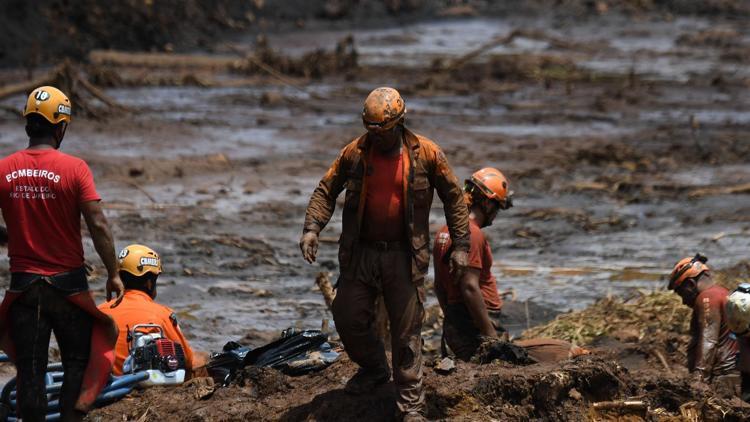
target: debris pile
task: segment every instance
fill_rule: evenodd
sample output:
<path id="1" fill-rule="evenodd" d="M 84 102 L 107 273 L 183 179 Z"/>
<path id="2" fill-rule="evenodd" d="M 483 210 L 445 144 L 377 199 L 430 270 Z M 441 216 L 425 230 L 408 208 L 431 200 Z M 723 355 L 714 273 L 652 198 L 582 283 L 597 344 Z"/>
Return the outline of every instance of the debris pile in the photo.
<path id="1" fill-rule="evenodd" d="M 690 309 L 682 304 L 680 298 L 671 291 L 656 291 L 651 293 L 644 292 L 633 300 L 626 301 L 616 298 L 605 298 L 582 310 L 560 315 L 548 323 L 523 332 L 523 338 L 549 337 L 566 340 L 579 345 L 589 344 L 598 337 L 637 331 L 636 338 L 662 336 L 668 333 L 688 334 Z"/>

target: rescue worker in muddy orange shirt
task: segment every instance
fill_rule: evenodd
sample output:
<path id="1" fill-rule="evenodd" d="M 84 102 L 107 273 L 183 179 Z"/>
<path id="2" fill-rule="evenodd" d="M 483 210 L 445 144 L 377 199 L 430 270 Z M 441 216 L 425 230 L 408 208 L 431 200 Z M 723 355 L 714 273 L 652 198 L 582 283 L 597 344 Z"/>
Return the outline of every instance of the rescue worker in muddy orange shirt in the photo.
<path id="1" fill-rule="evenodd" d="M 129 355 L 128 333 L 137 324 L 157 324 L 163 328 L 166 337 L 182 346 L 185 354 L 185 361 L 188 374 L 190 374 L 196 363 L 194 354 L 180 328 L 175 312 L 169 308 L 154 301 L 157 294 L 157 280 L 162 271 L 161 259 L 155 251 L 145 246 L 134 244 L 126 247 L 119 253 L 120 275 L 125 287 L 125 293 L 120 305 L 112 309 L 110 301 L 99 306 L 100 310 L 114 319 L 119 329 L 119 334 L 116 346 L 116 357 L 113 372 L 117 375 L 122 375 L 122 368 L 125 360 Z"/>
<path id="2" fill-rule="evenodd" d="M 462 360 L 471 360 L 484 339 L 502 337 L 505 331 L 501 324 L 501 310 L 503 302 L 497 291 L 496 281 L 491 271 L 493 260 L 491 248 L 482 230 L 492 224 L 499 210 L 506 210 L 513 206 L 509 182 L 502 172 L 494 168 L 485 168 L 476 172 L 465 183 L 465 200 L 470 212 L 470 246 L 467 270 L 460 279 L 450 273 L 447 262 L 453 243 L 445 226 L 436 235 L 433 251 L 436 295 L 444 314 L 443 339 L 454 355 Z M 534 362 L 554 362 L 589 353 L 588 351 L 565 341 L 548 338 L 538 338 L 513 341 L 514 345 L 522 347 Z M 448 355 L 448 351 L 444 347 L 443 354 Z"/>
<path id="3" fill-rule="evenodd" d="M 444 340 L 458 359 L 469 360 L 480 345 L 481 337 L 498 338 L 498 332 L 505 332 L 500 323 L 500 313 L 503 302 L 497 291 L 496 281 L 490 270 L 493 262 L 492 251 L 481 229 L 492 224 L 499 210 L 506 210 L 512 207 L 512 195 L 506 178 L 499 170 L 492 168 L 484 168 L 474 173 L 465 184 L 465 200 L 470 210 L 470 246 L 468 258 L 468 268 L 460 279 L 453 277 L 448 268 L 447 259 L 452 249 L 452 244 L 447 227 L 443 227 L 436 235 L 433 250 L 433 263 L 435 271 L 435 291 L 444 314 Z"/>
<path id="4" fill-rule="evenodd" d="M 43 421 L 47 412 L 47 399 L 45 382 L 50 336 L 53 331 L 60 349 L 64 375 L 60 399 L 61 419 L 67 421 L 82 419 L 108 379 L 113 359 L 113 347 L 117 335 L 116 328 L 110 318 L 98 311 L 89 291 L 82 244 L 80 222 L 83 215 L 97 251 L 107 270 L 107 297 L 116 292 L 121 298 L 123 288 L 118 273 L 113 241 L 89 167 L 83 160 L 63 153 L 59 149 L 71 118 L 72 104 L 65 94 L 50 85 L 33 89 L 24 109 L 29 147 L 0 160 L 0 206 L 8 229 L 11 282 L 0 308 L 0 346 L 14 361 L 17 371 L 19 412 L 24 421 Z"/>
<path id="5" fill-rule="evenodd" d="M 690 326 L 691 339 L 687 351 L 687 369 L 707 384 L 714 381 L 719 377 L 733 374 L 735 370 L 738 346 L 729 329 L 725 307 L 729 293 L 724 287 L 714 284 L 710 277 L 710 269 L 706 264 L 707 258 L 699 253 L 692 258 L 684 258 L 676 264 L 669 278 L 668 288 L 674 291 L 682 298 L 682 302 L 693 310 Z"/>
<path id="6" fill-rule="evenodd" d="M 346 391 L 353 394 L 369 393 L 377 386 L 388 381 L 390 374 L 382 341 L 377 337 L 373 321 L 377 296 L 382 293 L 390 323 L 394 379 L 397 389 L 397 408 L 404 420 L 423 420 L 426 410 L 422 379 L 421 329 L 424 310 L 424 280 L 429 264 L 429 214 L 435 189 L 441 198 L 451 237 L 455 246 L 449 261 L 453 271 L 460 273 L 466 268 L 469 243 L 468 210 L 463 201 L 462 191 L 440 148 L 431 141 L 406 129 L 404 123 L 406 107 L 399 93 L 393 88 L 377 88 L 366 99 L 362 116 L 367 133 L 354 140 L 344 148 L 313 193 L 307 211 L 300 245 L 304 258 L 309 262 L 315 261 L 319 234 L 331 219 L 338 195 L 346 188 L 339 251 L 340 275 L 332 310 L 336 327 L 348 354 L 361 368 L 346 385 Z"/>

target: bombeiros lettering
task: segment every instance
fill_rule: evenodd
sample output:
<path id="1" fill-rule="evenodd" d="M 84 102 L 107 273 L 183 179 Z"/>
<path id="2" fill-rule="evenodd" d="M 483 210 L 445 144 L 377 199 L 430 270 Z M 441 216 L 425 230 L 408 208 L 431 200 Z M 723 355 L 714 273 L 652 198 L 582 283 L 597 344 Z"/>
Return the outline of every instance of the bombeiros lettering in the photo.
<path id="1" fill-rule="evenodd" d="M 19 178 L 24 177 L 32 177 L 50 180 L 55 183 L 59 183 L 61 179 L 61 176 L 51 171 L 42 169 L 19 169 L 5 175 L 6 182 L 10 182 Z"/>

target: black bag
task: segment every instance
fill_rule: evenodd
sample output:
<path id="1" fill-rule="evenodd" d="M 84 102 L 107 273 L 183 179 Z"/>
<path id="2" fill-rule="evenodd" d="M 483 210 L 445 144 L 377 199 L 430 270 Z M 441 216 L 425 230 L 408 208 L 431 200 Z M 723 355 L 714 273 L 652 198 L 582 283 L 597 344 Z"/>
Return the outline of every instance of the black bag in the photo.
<path id="1" fill-rule="evenodd" d="M 222 352 L 212 356 L 211 360 L 207 366 L 208 373 L 218 384 L 227 385 L 235 378 L 237 372 L 246 366 L 269 367 L 291 374 L 295 374 L 299 372 L 291 369 L 289 363 L 305 355 L 311 351 L 321 349 L 329 336 L 318 330 L 306 330 L 298 332 L 294 330 L 285 330 L 281 338 L 268 344 L 255 349 L 232 342 L 227 343 L 224 347 Z"/>

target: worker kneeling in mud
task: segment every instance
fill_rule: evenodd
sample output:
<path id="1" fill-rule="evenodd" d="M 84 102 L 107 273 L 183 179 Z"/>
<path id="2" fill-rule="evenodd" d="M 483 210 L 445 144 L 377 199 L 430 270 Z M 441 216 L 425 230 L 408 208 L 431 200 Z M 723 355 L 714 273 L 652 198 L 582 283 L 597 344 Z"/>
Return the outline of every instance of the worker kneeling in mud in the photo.
<path id="1" fill-rule="evenodd" d="M 452 250 L 452 243 L 447 225 L 436 234 L 433 250 L 436 295 L 445 316 L 443 340 L 460 360 L 470 360 L 479 346 L 483 337 L 495 338 L 505 331 L 500 324 L 500 315 L 502 300 L 498 293 L 495 279 L 491 272 L 491 268 L 493 261 L 492 252 L 481 228 L 490 226 L 500 209 L 507 210 L 512 206 L 512 194 L 509 190 L 508 181 L 499 170 L 492 168 L 485 168 L 476 172 L 465 183 L 464 194 L 470 213 L 470 243 L 468 268 L 459 279 L 454 279 L 446 261 Z"/>
<path id="2" fill-rule="evenodd" d="M 687 368 L 700 380 L 707 383 L 719 381 L 722 377 L 734 375 L 738 348 L 737 343 L 729 329 L 725 308 L 729 294 L 728 290 L 714 283 L 710 277 L 710 269 L 706 264 L 707 258 L 699 253 L 692 258 L 684 258 L 676 264 L 669 278 L 668 288 L 676 293 L 682 298 L 682 302 L 693 310 L 690 325 L 691 338 L 687 351 Z"/>
<path id="3" fill-rule="evenodd" d="M 741 398 L 746 402 L 750 402 L 750 284 L 746 283 L 742 283 L 737 288 L 728 298 L 725 308 L 728 328 L 736 335 L 739 348 L 739 357 L 737 363 L 737 369 L 739 370 L 741 379 Z"/>
<path id="4" fill-rule="evenodd" d="M 205 360 L 203 356 L 196 357 L 179 326 L 176 314 L 169 308 L 153 301 L 157 294 L 157 280 L 162 271 L 162 264 L 159 255 L 152 249 L 142 245 L 135 244 L 126 247 L 119 253 L 120 276 L 125 287 L 125 294 L 119 306 L 112 308 L 110 302 L 105 303 L 99 306 L 100 310 L 114 319 L 119 329 L 119 333 L 115 350 L 115 364 L 113 370 L 114 374 L 123 375 L 123 364 L 130 354 L 134 328 L 138 325 L 153 324 L 160 326 L 164 337 L 180 345 L 183 351 L 185 367 L 189 377 L 193 369 L 205 365 Z"/>
<path id="5" fill-rule="evenodd" d="M 497 290 L 496 281 L 491 272 L 493 260 L 491 248 L 481 229 L 491 225 L 500 210 L 506 210 L 512 207 L 512 195 L 507 178 L 496 168 L 485 168 L 476 172 L 465 182 L 464 195 L 470 214 L 470 245 L 467 271 L 458 278 L 450 273 L 446 258 L 450 255 L 452 244 L 447 227 L 443 227 L 436 235 L 434 245 L 435 291 L 444 314 L 443 341 L 443 354 L 448 355 L 447 345 L 455 356 L 462 360 L 469 360 L 477 353 L 480 344 L 488 339 L 499 339 L 508 337 L 501 323 L 501 310 L 503 302 Z M 589 352 L 564 341 L 544 338 L 518 341 L 513 344 L 522 348 L 532 361 L 558 361 Z"/>

